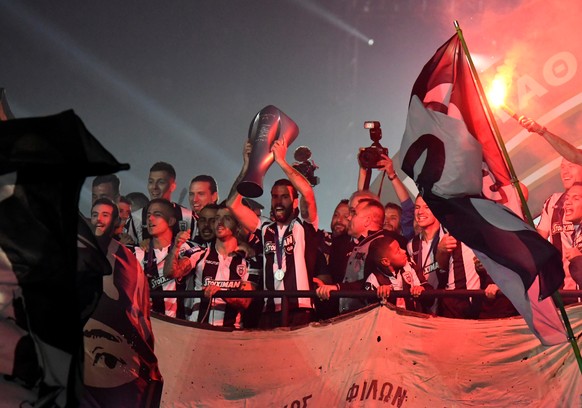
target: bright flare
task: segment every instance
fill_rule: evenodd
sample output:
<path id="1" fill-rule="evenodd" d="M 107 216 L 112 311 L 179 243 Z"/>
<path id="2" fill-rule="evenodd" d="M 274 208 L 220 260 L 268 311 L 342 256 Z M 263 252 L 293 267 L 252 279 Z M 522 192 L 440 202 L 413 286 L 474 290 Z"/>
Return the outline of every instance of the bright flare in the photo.
<path id="1" fill-rule="evenodd" d="M 494 79 L 488 92 L 487 93 L 487 98 L 492 107 L 503 110 L 510 116 L 519 122 L 519 115 L 505 104 L 505 100 L 509 83 L 509 81 L 506 76 L 500 75 L 498 74 Z"/>
<path id="2" fill-rule="evenodd" d="M 505 98 L 507 93 L 507 89 L 506 82 L 502 77 L 496 77 L 493 81 L 490 89 L 487 94 L 487 98 L 493 107 L 498 108 L 503 106 L 505 102 Z"/>

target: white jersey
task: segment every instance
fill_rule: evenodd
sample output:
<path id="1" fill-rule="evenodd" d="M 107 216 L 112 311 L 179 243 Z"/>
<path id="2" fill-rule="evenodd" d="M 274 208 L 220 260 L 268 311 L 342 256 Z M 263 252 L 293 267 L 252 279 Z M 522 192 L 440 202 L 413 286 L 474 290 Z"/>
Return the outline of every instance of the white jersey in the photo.
<path id="1" fill-rule="evenodd" d="M 561 199 L 564 193 L 554 193 L 545 201 L 537 228 L 540 231 L 548 232 L 548 240 L 558 248 L 562 255 L 562 261 L 565 273 L 564 285 L 563 289 L 570 290 L 577 290 L 578 286 L 571 276 L 570 270 L 570 261 L 564 256 L 565 250 L 573 247 L 573 241 L 572 237 L 575 229 L 572 222 L 566 221 L 563 212 L 563 199 Z"/>
<path id="2" fill-rule="evenodd" d="M 226 289 L 239 281 L 248 281 L 250 274 L 254 273 L 258 275 L 261 271 L 251 269 L 248 261 L 242 257 L 229 255 L 224 256 L 216 251 L 215 246 L 209 247 L 194 247 L 189 250 L 189 257 L 193 270 L 186 278 L 186 290 L 203 290 L 210 284 L 222 286 Z M 232 326 L 236 328 L 242 328 L 241 320 L 242 316 L 240 311 L 234 311 L 223 298 L 217 297 L 209 300 L 196 297 L 185 299 L 186 316 L 188 320 L 196 322 L 205 321 L 204 317 L 208 316 L 208 323 L 215 326 Z"/>
<path id="3" fill-rule="evenodd" d="M 159 280 L 165 281 L 164 276 L 163 269 L 168 255 L 169 245 L 161 249 L 154 249 L 154 255 L 156 259 L 157 268 Z M 171 317 L 177 317 L 177 306 L 178 298 L 164 298 L 164 305 L 165 315 Z M 144 264 L 146 253 L 141 247 L 135 247 L 135 256 L 143 268 L 146 264 Z M 175 291 L 177 288 L 177 284 L 175 279 L 170 279 L 161 285 L 163 291 Z M 189 248 L 185 243 L 182 248 L 187 249 Z"/>
<path id="4" fill-rule="evenodd" d="M 264 251 L 264 286 L 266 290 L 284 291 L 289 290 L 310 290 L 311 286 L 306 261 L 306 251 L 315 249 L 314 243 L 310 241 L 314 235 L 314 226 L 295 217 L 288 226 L 279 227 L 276 223 L 264 224 L 261 231 Z M 308 298 L 289 298 L 290 309 L 301 308 L 313 308 L 312 300 Z M 265 306 L 265 311 L 281 311 L 281 298 L 269 298 Z"/>
<path id="5" fill-rule="evenodd" d="M 475 254 L 470 248 L 461 242 L 461 248 L 462 264 L 451 255 L 447 269 L 441 269 L 438 264 L 435 258 L 436 249 L 438 245 L 438 241 L 445 233 L 441 226 L 438 235 L 435 235 L 434 240 L 426 241 L 421 238 L 419 251 L 413 251 L 413 240 L 409 241 L 407 248 L 408 252 L 412 255 L 413 259 L 421 270 L 424 277 L 429 285 L 435 289 L 438 289 L 446 273 L 446 284 L 440 289 L 453 290 L 457 288 L 457 281 L 461 284 L 462 289 L 476 290 L 480 289 L 480 278 L 475 267 Z M 429 309 L 429 313 L 436 313 L 438 302 L 438 298 Z"/>

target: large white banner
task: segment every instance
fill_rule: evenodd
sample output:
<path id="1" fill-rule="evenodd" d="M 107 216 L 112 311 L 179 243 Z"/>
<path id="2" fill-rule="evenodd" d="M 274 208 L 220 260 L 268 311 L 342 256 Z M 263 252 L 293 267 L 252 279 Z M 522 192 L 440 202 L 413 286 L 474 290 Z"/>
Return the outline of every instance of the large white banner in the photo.
<path id="1" fill-rule="evenodd" d="M 490 320 L 458 320 L 401 312 L 382 305 L 326 324 L 315 323 L 297 330 L 279 329 L 271 331 L 219 331 L 192 324 L 181 325 L 154 317 L 151 321 L 156 339 L 155 350 L 164 380 L 162 407 L 459 407 L 579 407 L 582 400 L 582 376 L 570 344 L 543 347 L 520 317 Z M 579 334 L 582 324 L 582 305 L 578 304 L 567 308 L 574 332 Z"/>

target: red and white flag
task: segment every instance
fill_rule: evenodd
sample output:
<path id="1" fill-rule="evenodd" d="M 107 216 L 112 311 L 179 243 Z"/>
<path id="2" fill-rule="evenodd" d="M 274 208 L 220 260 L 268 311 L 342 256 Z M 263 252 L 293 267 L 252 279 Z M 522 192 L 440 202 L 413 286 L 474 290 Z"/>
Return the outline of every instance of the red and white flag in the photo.
<path id="1" fill-rule="evenodd" d="M 416 182 L 420 192 L 436 217 L 451 234 L 474 250 L 494 281 L 522 315 L 533 332 L 545 346 L 567 341 L 564 326 L 550 297 L 560 286 L 565 278 L 560 254 L 529 225 L 506 206 L 493 201 L 482 193 L 484 168 L 494 177 L 496 185 L 509 187 L 505 195 L 512 195 L 509 172 L 486 116 L 459 37 L 456 33 L 440 48 L 424 67 L 413 87 L 406 127 L 400 150 L 403 171 Z"/>

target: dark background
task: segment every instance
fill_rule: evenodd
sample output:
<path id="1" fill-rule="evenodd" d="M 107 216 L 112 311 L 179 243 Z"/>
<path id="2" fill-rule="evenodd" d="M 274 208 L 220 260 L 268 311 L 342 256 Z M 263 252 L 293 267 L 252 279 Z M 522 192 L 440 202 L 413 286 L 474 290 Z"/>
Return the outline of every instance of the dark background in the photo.
<path id="1" fill-rule="evenodd" d="M 382 144 L 397 153 L 404 129 L 410 89 L 423 66 L 442 43 L 455 33 L 453 21 L 458 20 L 478 64 L 488 65 L 500 58 L 495 52 L 496 33 L 489 33 L 480 28 L 484 18 L 514 12 L 521 2 L 414 0 L 376 1 L 341 0 L 153 1 L 0 1 L 0 86 L 6 89 L 8 101 L 16 117 L 45 116 L 73 108 L 91 132 L 121 162 L 130 163 L 131 170 L 118 173 L 122 181 L 122 193 L 141 191 L 145 193 L 149 167 L 158 160 L 172 162 L 178 173 L 178 188 L 173 198 L 177 201 L 193 176 L 205 173 L 217 178 L 221 199 L 225 198 L 241 166 L 241 150 L 252 119 L 261 108 L 273 104 L 298 123 L 300 134 L 288 151 L 287 160 L 292 163 L 294 149 L 303 144 L 311 148 L 321 183 L 315 187 L 322 227 L 328 227 L 335 204 L 356 190 L 358 148 L 371 145 L 368 131 L 362 127 L 365 120 L 381 121 L 383 132 Z M 270 185 L 283 174 L 275 164 L 264 178 L 265 194 L 257 200 L 268 207 Z M 80 209 L 88 214 L 90 178 L 81 194 Z M 366 43 L 369 37 L 375 41 L 372 47 Z"/>

